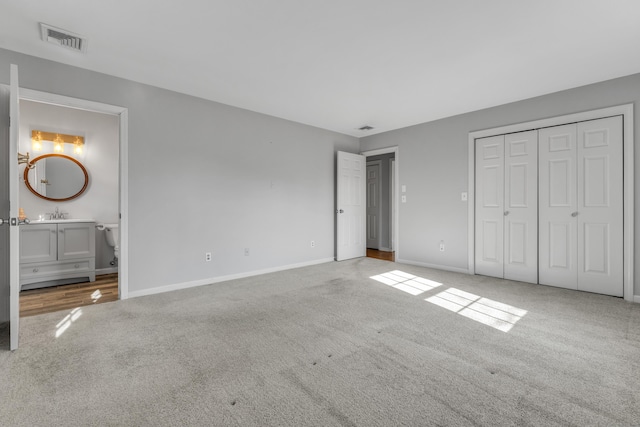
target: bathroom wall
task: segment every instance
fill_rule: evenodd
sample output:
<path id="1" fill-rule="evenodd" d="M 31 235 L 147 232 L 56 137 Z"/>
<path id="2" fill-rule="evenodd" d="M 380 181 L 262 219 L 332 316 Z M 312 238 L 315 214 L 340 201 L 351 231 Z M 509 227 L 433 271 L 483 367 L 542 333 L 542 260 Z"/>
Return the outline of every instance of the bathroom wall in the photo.
<path id="1" fill-rule="evenodd" d="M 51 145 L 46 143 L 43 152 L 33 152 L 31 145 L 31 130 L 35 129 L 43 131 L 85 136 L 85 143 L 82 155 L 72 155 L 70 145 L 65 143 L 65 154 L 74 157 L 84 165 L 89 175 L 89 184 L 85 192 L 76 199 L 63 202 L 52 202 L 38 197 L 31 193 L 23 182 L 22 173 L 24 166 L 20 166 L 21 180 L 19 189 L 20 205 L 29 219 L 37 219 L 40 214 L 54 212 L 57 207 L 60 211 L 68 213 L 70 218 L 91 218 L 104 223 L 118 223 L 119 135 L 119 118 L 115 116 L 36 102 L 20 100 L 20 152 L 29 152 L 32 158 L 52 152 Z M 96 230 L 96 270 L 114 268 L 109 264 L 113 257 L 113 249 L 105 242 L 104 231 Z"/>

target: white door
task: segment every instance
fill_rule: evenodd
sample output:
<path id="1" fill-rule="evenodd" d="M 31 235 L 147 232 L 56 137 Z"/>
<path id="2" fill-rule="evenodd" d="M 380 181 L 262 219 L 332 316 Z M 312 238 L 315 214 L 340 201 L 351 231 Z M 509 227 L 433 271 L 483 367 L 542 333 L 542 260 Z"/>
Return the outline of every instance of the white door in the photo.
<path id="1" fill-rule="evenodd" d="M 577 282 L 579 290 L 623 297 L 623 175 L 622 161 L 623 155 L 622 116 L 601 119 L 578 123 L 577 128 L 577 189 L 578 193 L 577 224 L 577 265 L 578 275 Z"/>
<path id="2" fill-rule="evenodd" d="M 476 181 L 475 268 L 477 274 L 503 278 L 504 273 L 503 265 L 504 215 L 504 135 L 476 139 Z"/>
<path id="3" fill-rule="evenodd" d="M 539 129 L 539 248 L 539 283 L 577 290 L 577 223 L 575 215 L 577 211 L 576 158 L 576 124 Z"/>
<path id="4" fill-rule="evenodd" d="M 337 178 L 337 234 L 336 257 L 337 261 L 366 256 L 365 225 L 365 178 L 366 160 L 365 156 L 338 151 Z"/>
<path id="5" fill-rule="evenodd" d="M 375 162 L 368 162 L 366 168 L 366 177 L 367 175 L 366 185 L 366 248 L 379 249 L 380 243 L 380 222 L 380 181 L 379 183 L 381 164 L 379 160 Z"/>
<path id="6" fill-rule="evenodd" d="M 9 234 L 10 248 L 9 272 L 10 294 L 10 350 L 18 349 L 19 335 L 19 233 L 19 229 L 17 221 L 19 208 L 18 189 L 19 180 L 18 173 L 18 165 L 17 161 L 18 153 L 19 123 L 18 70 L 17 66 L 12 64 L 10 70 L 10 107 L 9 111 L 10 121 L 9 156 L 9 197 L 10 205 L 9 214 L 11 221 Z"/>
<path id="7" fill-rule="evenodd" d="M 537 147 L 538 132 L 535 130 L 505 135 L 505 176 L 504 249 L 504 278 L 512 280 L 534 283 L 538 283 L 538 254 L 537 241 L 538 237 L 537 180 L 538 176 Z"/>
<path id="8" fill-rule="evenodd" d="M 475 255 L 476 273 L 506 279 L 537 283 L 537 131 L 532 131 L 482 138 L 476 141 L 476 241 Z"/>

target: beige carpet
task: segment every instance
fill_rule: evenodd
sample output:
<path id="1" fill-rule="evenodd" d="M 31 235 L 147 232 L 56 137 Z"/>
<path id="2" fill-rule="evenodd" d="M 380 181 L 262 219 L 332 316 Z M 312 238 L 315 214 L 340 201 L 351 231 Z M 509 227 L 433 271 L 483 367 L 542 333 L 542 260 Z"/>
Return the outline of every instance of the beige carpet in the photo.
<path id="1" fill-rule="evenodd" d="M 95 425 L 158 426 L 285 426 L 576 425 L 640 425 L 640 306 L 615 298 L 554 288 L 432 270 L 371 259 L 361 259 L 321 265 L 196 288 L 26 318 L 21 323 L 21 348 L 16 352 L 7 351 L 7 327 L 0 328 L 0 426 L 84 426 Z"/>

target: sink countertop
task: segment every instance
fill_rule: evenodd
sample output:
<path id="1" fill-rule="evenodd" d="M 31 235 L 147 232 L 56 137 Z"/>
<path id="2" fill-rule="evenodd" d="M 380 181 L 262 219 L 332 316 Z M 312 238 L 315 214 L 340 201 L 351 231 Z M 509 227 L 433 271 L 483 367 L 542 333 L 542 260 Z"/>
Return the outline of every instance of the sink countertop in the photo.
<path id="1" fill-rule="evenodd" d="M 70 218 L 68 219 L 62 219 L 40 220 L 33 220 L 29 223 L 32 224 L 46 224 L 63 223 L 67 223 L 78 222 L 82 223 L 97 222 L 93 219 L 82 219 Z"/>

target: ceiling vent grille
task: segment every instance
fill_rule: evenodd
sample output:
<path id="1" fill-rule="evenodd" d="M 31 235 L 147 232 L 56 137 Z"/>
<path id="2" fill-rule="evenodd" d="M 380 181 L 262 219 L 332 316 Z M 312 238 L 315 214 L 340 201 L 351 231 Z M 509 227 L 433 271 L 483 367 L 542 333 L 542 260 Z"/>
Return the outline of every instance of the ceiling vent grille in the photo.
<path id="1" fill-rule="evenodd" d="M 368 131 L 374 129 L 373 127 L 368 125 L 365 125 L 357 129 L 363 131 Z"/>
<path id="2" fill-rule="evenodd" d="M 58 28 L 46 24 L 40 23 L 42 40 L 79 52 L 86 52 L 87 44 L 87 39 L 77 34 Z"/>

